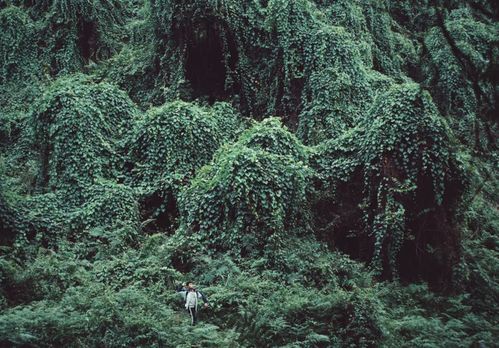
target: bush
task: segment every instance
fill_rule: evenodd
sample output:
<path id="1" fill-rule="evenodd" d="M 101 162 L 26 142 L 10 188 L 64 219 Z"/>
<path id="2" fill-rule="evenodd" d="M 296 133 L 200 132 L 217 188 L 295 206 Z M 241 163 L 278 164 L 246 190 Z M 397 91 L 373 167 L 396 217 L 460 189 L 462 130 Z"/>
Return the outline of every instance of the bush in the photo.
<path id="1" fill-rule="evenodd" d="M 386 305 L 387 311 L 383 321 L 386 328 L 391 334 L 386 341 L 387 346 L 400 346 L 404 347 L 423 346 L 447 346 L 466 347 L 484 344 L 494 345 L 492 338 L 495 333 L 492 322 L 483 317 L 470 313 L 471 306 L 466 305 L 468 294 L 450 296 L 432 292 L 426 284 L 412 284 L 408 286 L 401 286 L 397 283 L 385 284 L 380 288 L 379 298 Z"/>
<path id="2" fill-rule="evenodd" d="M 193 344 L 201 344 L 207 347 L 233 347 L 238 335 L 231 330 L 221 331 L 215 326 L 206 324 L 190 331 L 188 325 L 170 308 L 140 289 L 131 287 L 115 292 L 98 284 L 88 287 L 74 287 L 68 290 L 62 300 L 56 304 L 46 301 L 37 302 L 23 308 L 11 309 L 0 316 L 0 335 L 2 345 L 94 346 L 102 344 L 109 347 L 129 346 L 146 347 L 156 346 L 173 347 L 189 347 Z"/>
<path id="3" fill-rule="evenodd" d="M 215 267 L 225 270 L 223 278 L 212 278 L 215 285 L 204 288 L 209 295 L 211 309 L 204 314 L 210 316 L 210 320 L 223 327 L 233 327 L 240 335 L 238 342 L 244 346 L 293 346 L 304 347 L 312 345 L 322 347 L 333 345 L 372 346 L 382 342 L 383 335 L 379 320 L 383 304 L 373 300 L 373 293 L 368 289 L 358 288 L 351 292 L 335 287 L 336 279 L 331 280 L 331 284 L 320 287 L 309 286 L 314 284 L 296 282 L 284 283 L 278 278 L 272 277 L 280 272 L 255 268 L 239 269 L 229 259 L 205 261 L 199 264 L 200 280 L 209 281 L 211 276 L 203 276 L 202 273 L 221 273 Z"/>

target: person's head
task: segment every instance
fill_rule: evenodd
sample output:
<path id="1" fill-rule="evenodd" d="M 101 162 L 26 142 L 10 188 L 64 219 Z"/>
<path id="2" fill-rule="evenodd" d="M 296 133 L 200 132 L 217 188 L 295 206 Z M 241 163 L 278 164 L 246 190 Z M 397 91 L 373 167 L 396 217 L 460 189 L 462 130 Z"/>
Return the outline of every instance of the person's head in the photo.
<path id="1" fill-rule="evenodd" d="M 195 285 L 194 282 L 190 281 L 188 281 L 187 283 L 186 281 L 186 286 L 188 290 L 190 290 L 195 289 Z"/>

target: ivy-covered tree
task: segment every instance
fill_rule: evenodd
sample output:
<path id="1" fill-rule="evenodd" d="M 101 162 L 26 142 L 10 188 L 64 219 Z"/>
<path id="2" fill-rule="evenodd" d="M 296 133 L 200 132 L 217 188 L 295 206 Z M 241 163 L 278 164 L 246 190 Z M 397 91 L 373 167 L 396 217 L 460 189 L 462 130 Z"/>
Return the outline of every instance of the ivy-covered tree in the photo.
<path id="1" fill-rule="evenodd" d="M 307 229 L 307 210 L 306 187 L 309 170 L 304 162 L 294 156 L 295 153 L 304 155 L 295 137 L 281 129 L 277 129 L 278 125 L 274 120 L 266 121 L 243 133 L 235 144 L 222 147 L 216 154 L 212 164 L 203 167 L 187 189 L 182 194 L 180 202 L 184 233 L 197 233 L 213 250 L 228 250 L 240 255 L 259 255 L 266 247 L 270 251 L 284 245 L 291 234 L 302 233 Z"/>
<path id="2" fill-rule="evenodd" d="M 214 153 L 224 142 L 229 141 L 237 131 L 239 121 L 238 114 L 230 106 L 224 103 L 219 103 L 211 109 L 207 109 L 192 103 L 180 101 L 175 101 L 151 110 L 138 121 L 128 141 L 128 154 L 129 172 L 127 176 L 127 182 L 136 188 L 144 203 L 145 209 L 144 215 L 150 218 L 155 218 L 160 226 L 167 226 L 175 223 L 177 205 L 176 201 L 182 188 L 188 184 L 199 168 L 210 162 Z"/>
<path id="3" fill-rule="evenodd" d="M 498 7 L 492 0 L 294 0 L 192 0 L 0 0 L 0 346 L 344 347 L 417 347 L 421 346 L 478 347 L 496 345 L 499 289 L 498 184 L 497 128 L 498 70 Z M 195 280 L 207 294 L 211 305 L 202 311 L 199 325 L 191 330 L 175 287 L 186 280 Z"/>
<path id="4" fill-rule="evenodd" d="M 433 255 L 422 253 L 410 260 L 403 260 L 413 267 L 425 267 L 423 273 L 430 272 L 431 267 L 438 267 L 450 277 L 451 268 L 458 261 L 459 235 L 453 221 L 453 212 L 458 195 L 463 191 L 463 183 L 452 148 L 449 143 L 453 141 L 448 128 L 441 120 L 429 94 L 414 84 L 393 87 L 385 94 L 379 96 L 365 120 L 366 133 L 361 142 L 361 156 L 364 168 L 365 216 L 366 230 L 374 235 L 375 241 L 373 265 L 381 271 L 384 253 L 392 271 L 396 273 L 398 256 L 405 243 L 413 244 L 413 248 L 427 250 L 431 247 Z M 406 243 L 406 239 L 414 241 Z"/>
<path id="5" fill-rule="evenodd" d="M 10 6 L 0 10 L 0 27 L 2 30 L 2 35 L 0 41 L 0 52 L 2 53 L 0 59 L 0 66 L 1 70 L 0 77 L 0 82 L 3 84 L 12 79 L 22 80 L 24 78 L 29 78 L 35 69 L 34 65 L 37 58 L 35 46 L 35 25 L 26 12 L 19 8 L 14 6 Z"/>
<path id="6" fill-rule="evenodd" d="M 123 161 L 123 142 L 126 131 L 130 128 L 136 114 L 135 106 L 124 93 L 113 86 L 105 83 L 96 84 L 89 78 L 82 75 L 78 75 L 59 79 L 38 100 L 32 114 L 32 120 L 34 137 L 40 158 L 40 173 L 38 177 L 38 185 L 43 188 L 51 190 L 61 188 L 75 188 L 94 183 L 98 178 L 117 179 L 121 176 Z"/>

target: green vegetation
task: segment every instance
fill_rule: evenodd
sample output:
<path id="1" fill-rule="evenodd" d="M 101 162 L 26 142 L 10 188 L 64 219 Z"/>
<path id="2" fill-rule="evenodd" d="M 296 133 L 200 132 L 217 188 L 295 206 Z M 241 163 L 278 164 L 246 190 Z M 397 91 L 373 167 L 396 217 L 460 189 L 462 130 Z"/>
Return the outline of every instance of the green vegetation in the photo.
<path id="1" fill-rule="evenodd" d="M 175 101 L 158 108 L 151 109 L 142 119 L 138 120 L 127 144 L 128 152 L 128 169 L 127 182 L 139 192 L 145 207 L 148 211 L 145 215 L 158 220 L 156 224 L 171 229 L 175 229 L 176 209 L 176 202 L 180 192 L 189 182 L 200 167 L 209 162 L 217 149 L 236 134 L 238 129 L 238 123 L 237 112 L 225 103 L 219 103 L 208 109 L 182 101 Z"/>
<path id="2" fill-rule="evenodd" d="M 499 225 L 498 128 L 499 14 L 493 1 L 285 0 L 254 1 L 104 0 L 0 0 L 0 337 L 0 346 L 45 347 L 130 346 L 153 347 L 493 347 L 499 334 Z M 210 300 L 210 308 L 201 310 L 199 325 L 191 328 L 175 285 L 192 278 L 200 285 Z"/>
<path id="3" fill-rule="evenodd" d="M 266 252 L 273 253 L 286 243 L 294 229 L 304 225 L 307 210 L 306 187 L 308 172 L 305 164 L 296 155 L 304 154 L 297 139 L 293 135 L 281 128 L 277 120 L 269 119 L 243 133 L 236 143 L 225 146 L 215 155 L 212 164 L 201 169 L 189 187 L 183 192 L 181 200 L 182 221 L 186 223 L 186 229 L 203 235 L 205 242 L 214 250 L 236 250 L 242 254 L 259 254 L 264 248 Z"/>
<path id="4" fill-rule="evenodd" d="M 97 178 L 116 179 L 121 169 L 123 146 L 123 138 L 133 123 L 135 109 L 132 103 L 124 93 L 113 86 L 103 83 L 94 83 L 86 77 L 77 75 L 74 77 L 58 79 L 36 103 L 33 109 L 32 123 L 34 128 L 34 140 L 40 156 L 40 173 L 38 179 L 40 186 L 46 187 L 50 190 L 61 188 L 74 188 L 92 184 Z"/>

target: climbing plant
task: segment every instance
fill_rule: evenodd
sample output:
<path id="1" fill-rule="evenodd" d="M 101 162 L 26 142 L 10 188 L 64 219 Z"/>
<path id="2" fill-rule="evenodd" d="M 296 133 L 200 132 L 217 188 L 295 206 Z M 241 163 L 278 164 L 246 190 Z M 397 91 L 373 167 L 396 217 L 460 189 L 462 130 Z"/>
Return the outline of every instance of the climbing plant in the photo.
<path id="1" fill-rule="evenodd" d="M 498 7 L 492 0 L 292 0 L 191 0 L 0 0 L 0 346 L 7 346 L 337 347 L 496 346 L 499 285 L 497 141 L 498 55 Z M 202 311 L 200 324 L 191 330 L 176 286 L 193 279 L 208 296 L 211 305 Z"/>
<path id="2" fill-rule="evenodd" d="M 338 134 L 352 124 L 362 111 L 362 102 L 369 102 L 370 95 L 359 49 L 352 37 L 344 28 L 332 25 L 309 1 L 295 2 L 274 1 L 269 3 L 269 14 L 266 20 L 266 26 L 278 43 L 274 56 L 273 65 L 278 72 L 278 78 L 275 83 L 276 99 L 271 102 L 269 111 L 283 116 L 291 126 L 298 125 L 298 133 L 305 142 L 314 144 Z"/>
<path id="3" fill-rule="evenodd" d="M 182 194 L 180 200 L 180 208 L 183 225 L 186 233 L 197 233 L 214 249 L 228 250 L 245 255 L 260 254 L 264 245 L 274 249 L 285 242 L 285 236 L 291 231 L 300 227 L 306 228 L 306 197 L 305 190 L 309 170 L 305 164 L 289 154 L 280 154 L 294 144 L 285 143 L 280 139 L 272 136 L 277 125 L 273 122 L 264 122 L 270 125 L 270 130 L 263 139 L 252 130 L 243 133 L 235 144 L 223 147 L 216 154 L 212 164 L 201 169 L 191 184 Z M 258 125 L 256 129 L 264 132 L 263 125 Z M 270 142 L 264 143 L 265 138 Z"/>
<path id="4" fill-rule="evenodd" d="M 134 106 L 125 94 L 114 86 L 104 83 L 93 83 L 91 79 L 82 75 L 76 75 L 71 77 L 59 79 L 41 96 L 33 108 L 32 121 L 34 134 L 41 161 L 41 171 L 38 178 L 38 186 L 49 189 L 70 188 L 80 187 L 93 182 L 98 178 L 118 178 L 122 169 L 122 141 L 133 120 L 136 111 Z"/>
<path id="5" fill-rule="evenodd" d="M 336 118 L 350 122 L 360 113 L 359 106 L 360 100 L 368 101 L 370 97 L 365 73 L 362 69 L 364 51 L 342 27 L 334 26 L 310 1 L 286 2 L 274 0 L 267 3 L 229 1 L 224 3 L 201 0 L 188 4 L 176 1 L 148 1 L 150 21 L 154 35 L 154 57 L 149 64 L 155 65 L 149 70 L 142 65 L 141 70 L 162 77 L 149 79 L 146 85 L 152 86 L 162 82 L 163 100 L 178 98 L 186 100 L 197 98 L 212 102 L 221 98 L 229 99 L 244 114 L 259 118 L 274 114 L 281 116 L 292 129 L 298 127 L 300 111 L 324 89 L 331 90 L 331 99 L 327 97 L 320 99 L 329 103 L 320 110 L 320 116 L 313 116 L 320 107 L 320 101 L 305 118 L 326 118 L 336 111 L 342 113 Z M 347 109 L 347 101 L 344 106 L 335 105 L 343 95 L 361 93 L 363 98 L 351 98 L 353 110 Z M 321 73 L 327 67 L 344 74 L 333 87 L 325 82 L 334 78 L 329 73 Z M 314 143 L 324 139 L 320 137 Z"/>
<path id="6" fill-rule="evenodd" d="M 155 48 L 156 62 L 163 84 L 167 84 L 165 98 L 182 98 L 188 100 L 205 94 L 210 97 L 211 101 L 225 97 L 235 89 L 239 79 L 236 75 L 236 62 L 243 53 L 240 49 L 243 41 L 249 43 L 251 39 L 246 32 L 254 30 L 250 27 L 242 28 L 242 22 L 246 19 L 252 22 L 259 16 L 260 6 L 256 3 L 250 3 L 235 1 L 222 2 L 202 0 L 189 3 L 178 1 L 163 1 L 149 0 L 148 5 L 155 40 Z"/>
<path id="7" fill-rule="evenodd" d="M 214 153 L 224 142 L 229 140 L 238 129 L 238 114 L 228 105 L 219 103 L 211 109 L 207 109 L 192 103 L 180 101 L 175 101 L 149 111 L 137 124 L 128 141 L 128 160 L 130 164 L 130 169 L 127 181 L 137 189 L 142 199 L 147 200 L 152 218 L 157 218 L 169 210 L 170 215 L 176 208 L 176 200 L 182 187 L 188 184 L 199 168 L 210 161 Z"/>
<path id="8" fill-rule="evenodd" d="M 299 116 L 299 123 L 297 133 L 304 142 L 313 145 L 338 137 L 352 127 L 362 117 L 374 95 L 371 89 L 369 81 L 362 70 L 358 73 L 352 74 L 341 72 L 341 69 L 326 68 L 320 70 L 320 72 L 312 74 L 310 78 L 310 93 L 308 97 L 309 101 Z"/>
<path id="9" fill-rule="evenodd" d="M 35 34 L 35 26 L 32 20 L 25 11 L 20 8 L 14 6 L 10 6 L 0 10 L 0 27 L 2 31 L 2 35 L 0 39 L 0 81 L 2 84 L 11 79 L 21 80 L 27 77 L 35 70 L 34 65 L 36 63 Z"/>
<path id="10" fill-rule="evenodd" d="M 259 122 L 254 122 L 252 126 L 241 134 L 237 143 L 243 146 L 254 149 L 259 149 L 277 155 L 290 156 L 296 160 L 306 162 L 308 155 L 308 150 L 294 134 L 284 127 L 281 120 L 275 117 L 269 117 Z"/>
<path id="11" fill-rule="evenodd" d="M 45 248 L 53 250 L 60 250 L 70 243 L 72 253 L 84 258 L 105 257 L 111 252 L 119 252 L 136 245 L 139 238 L 139 209 L 137 197 L 131 188 L 109 181 L 100 180 L 89 187 L 85 187 L 76 194 L 72 191 L 64 188 L 53 192 L 34 195 L 29 198 L 7 206 L 8 211 L 1 211 L 2 215 L 11 219 L 6 221 L 12 238 L 9 243 L 15 246 L 18 257 L 23 258 L 33 257 L 37 252 L 37 248 Z"/>
<path id="12" fill-rule="evenodd" d="M 70 227 L 70 234 L 65 237 L 71 240 L 85 243 L 87 255 L 100 252 L 101 255 L 106 255 L 107 252 L 119 252 L 137 244 L 139 235 L 139 223 L 140 221 L 138 199 L 132 189 L 124 185 L 116 184 L 112 182 L 101 181 L 93 185 L 87 190 L 83 194 L 85 201 L 81 206 L 69 212 L 67 222 Z"/>
<path id="13" fill-rule="evenodd" d="M 491 146 L 496 147 L 495 136 L 497 125 L 490 121 L 490 116 L 496 113 L 497 107 L 493 101 L 498 97 L 494 85 L 498 85 L 494 72 L 496 68 L 494 61 L 499 53 L 496 33 L 497 25 L 485 20 L 474 14 L 470 8 L 458 8 L 451 11 L 441 11 L 436 20 L 436 25 L 429 29 L 424 41 L 427 52 L 427 62 L 422 66 L 426 84 L 430 85 L 436 102 L 441 112 L 445 115 L 453 115 L 451 125 L 462 142 L 474 145 L 478 151 Z"/>
<path id="14" fill-rule="evenodd" d="M 3 232 L 0 238 L 0 245 L 10 244 L 14 240 L 16 233 L 16 226 L 18 217 L 16 213 L 12 208 L 12 204 L 9 200 L 7 190 L 3 183 L 0 183 L 0 227 Z M 0 178 L 4 179 L 3 178 L 3 172 L 4 171 L 0 170 Z"/>
<path id="15" fill-rule="evenodd" d="M 365 196 L 365 220 L 367 231 L 374 236 L 375 242 L 372 264 L 379 272 L 383 267 L 383 252 L 387 253 L 391 271 L 396 271 L 397 256 L 406 237 L 417 235 L 421 230 L 411 231 L 411 221 L 423 218 L 430 219 L 445 204 L 447 208 L 452 206 L 452 200 L 459 189 L 459 171 L 453 157 L 448 128 L 438 117 L 438 112 L 428 93 L 415 84 L 406 84 L 392 87 L 388 92 L 377 99 L 364 122 L 366 132 L 361 141 L 360 155 L 363 163 Z M 448 227 L 445 231 L 440 231 L 445 244 L 432 246 L 444 249 L 449 247 L 455 251 L 457 233 L 452 230 L 452 221 L 447 221 Z M 448 255 L 450 259 L 456 258 Z"/>
<path id="16" fill-rule="evenodd" d="M 8 6 L 4 8 L 0 6 L 0 30 L 2 34 L 0 38 L 0 137 L 4 143 L 10 136 L 7 128 L 13 129 L 12 125 L 16 124 L 23 116 L 33 101 L 39 95 L 41 82 L 44 78 L 42 70 L 38 68 L 38 54 L 36 41 L 37 35 L 37 25 L 22 8 L 14 6 Z"/>
<path id="17" fill-rule="evenodd" d="M 41 0 L 33 2 L 28 8 L 30 14 L 40 25 L 39 42 L 43 48 L 40 53 L 42 58 L 42 68 L 55 75 L 60 73 L 73 72 L 92 61 L 96 61 L 108 57 L 120 47 L 119 39 L 121 34 L 121 25 L 124 20 L 126 8 L 124 3 L 114 0 L 99 0 L 91 1 L 79 0 L 75 1 L 61 0 Z"/>

